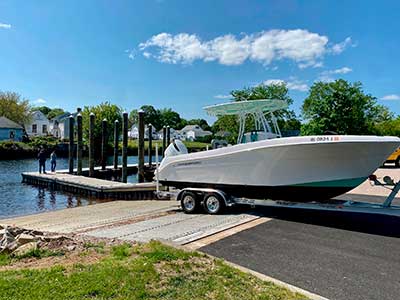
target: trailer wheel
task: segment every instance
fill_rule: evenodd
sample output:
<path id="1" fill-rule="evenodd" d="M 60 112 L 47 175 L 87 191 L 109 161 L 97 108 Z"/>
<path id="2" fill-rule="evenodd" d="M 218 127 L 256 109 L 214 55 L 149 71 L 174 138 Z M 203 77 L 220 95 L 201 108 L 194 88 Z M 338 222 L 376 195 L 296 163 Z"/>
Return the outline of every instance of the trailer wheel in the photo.
<path id="1" fill-rule="evenodd" d="M 400 156 L 398 156 L 395 162 L 395 165 L 398 169 L 400 166 Z"/>
<path id="2" fill-rule="evenodd" d="M 184 212 L 189 214 L 192 213 L 196 212 L 198 209 L 199 204 L 197 198 L 195 194 L 191 192 L 186 191 L 184 192 L 183 193 L 181 199 L 181 206 Z"/>
<path id="3" fill-rule="evenodd" d="M 224 200 L 223 200 L 221 196 L 215 193 L 211 193 L 213 194 L 206 194 L 204 198 L 203 205 L 204 210 L 209 214 L 217 214 L 221 212 L 225 206 Z"/>

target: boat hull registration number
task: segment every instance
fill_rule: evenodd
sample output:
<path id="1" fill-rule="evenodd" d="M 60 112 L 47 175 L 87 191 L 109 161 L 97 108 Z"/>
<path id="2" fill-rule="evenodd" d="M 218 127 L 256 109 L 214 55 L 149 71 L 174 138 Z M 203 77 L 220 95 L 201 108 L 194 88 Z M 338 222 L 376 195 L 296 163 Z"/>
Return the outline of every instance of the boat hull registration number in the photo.
<path id="1" fill-rule="evenodd" d="M 339 141 L 340 139 L 340 137 L 336 136 L 320 136 L 318 137 L 311 137 L 310 140 L 312 142 L 322 142 Z"/>

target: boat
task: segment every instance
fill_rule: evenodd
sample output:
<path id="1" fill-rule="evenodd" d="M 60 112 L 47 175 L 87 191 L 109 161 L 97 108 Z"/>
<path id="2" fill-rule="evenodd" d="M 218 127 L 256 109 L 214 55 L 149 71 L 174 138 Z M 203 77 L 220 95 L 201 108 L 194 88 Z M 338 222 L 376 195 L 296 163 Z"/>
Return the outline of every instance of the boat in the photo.
<path id="1" fill-rule="evenodd" d="M 237 115 L 240 121 L 237 145 L 193 153 L 188 153 L 182 141 L 174 140 L 168 147 L 157 171 L 157 177 L 161 184 L 179 189 L 189 188 L 209 188 L 219 190 L 231 196 L 259 199 L 283 200 L 299 202 L 320 201 L 332 198 L 350 191 L 366 180 L 400 144 L 400 139 L 396 137 L 341 135 L 330 135 L 282 137 L 274 113 L 286 107 L 286 102 L 278 99 L 259 100 L 232 102 L 205 107 L 207 113 L 214 116 Z M 245 133 L 246 123 L 249 119 L 254 125 L 253 131 Z"/>

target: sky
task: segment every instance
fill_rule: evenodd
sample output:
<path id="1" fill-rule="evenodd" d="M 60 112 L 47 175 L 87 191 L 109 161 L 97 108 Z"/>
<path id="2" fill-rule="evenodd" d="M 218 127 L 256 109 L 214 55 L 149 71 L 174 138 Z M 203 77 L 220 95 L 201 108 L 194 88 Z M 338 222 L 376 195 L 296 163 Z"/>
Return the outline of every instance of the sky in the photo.
<path id="1" fill-rule="evenodd" d="M 378 103 L 388 106 L 396 115 L 400 114 L 400 35 L 399 1 L 283 0 L 270 1 L 204 0 L 200 1 L 154 0 L 132 1 L 74 0 L 65 1 L 53 0 L 0 0 L 0 90 L 17 92 L 31 101 L 32 105 L 44 105 L 74 111 L 78 107 L 109 101 L 128 111 L 150 104 L 158 108 L 173 108 L 185 118 L 205 118 L 212 122 L 213 118 L 207 116 L 201 107 L 228 101 L 230 91 L 263 83 L 286 83 L 294 100 L 293 109 L 298 113 L 311 85 L 316 81 L 329 81 L 340 78 L 353 82 L 361 81 L 365 92 L 377 97 Z"/>

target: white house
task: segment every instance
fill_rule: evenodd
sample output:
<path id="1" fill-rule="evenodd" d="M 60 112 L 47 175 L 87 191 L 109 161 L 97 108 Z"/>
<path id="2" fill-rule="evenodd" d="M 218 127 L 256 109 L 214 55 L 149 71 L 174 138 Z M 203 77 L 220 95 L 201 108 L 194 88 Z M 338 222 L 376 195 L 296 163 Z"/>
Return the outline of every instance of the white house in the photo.
<path id="1" fill-rule="evenodd" d="M 171 141 L 173 139 L 181 139 L 181 136 L 179 130 L 175 130 L 174 128 L 170 128 L 170 137 Z M 159 139 L 163 139 L 163 129 L 161 129 L 158 133 Z"/>
<path id="2" fill-rule="evenodd" d="M 207 136 L 212 135 L 212 132 L 203 130 L 199 125 L 188 125 L 183 128 L 183 129 L 179 131 L 181 138 L 188 141 L 193 141 L 198 138 Z"/>
<path id="3" fill-rule="evenodd" d="M 67 112 L 50 120 L 50 131 L 49 129 L 50 134 L 57 138 L 62 139 L 68 139 L 69 137 L 69 118 L 71 114 Z M 76 119 L 77 113 L 73 113 L 75 114 L 72 114 L 75 119 L 75 126 L 76 124 Z"/>
<path id="4" fill-rule="evenodd" d="M 50 123 L 46 116 L 40 111 L 35 111 L 31 113 L 31 121 L 27 124 L 26 125 L 26 133 L 30 136 L 45 136 L 49 134 L 49 131 Z"/>
<path id="5" fill-rule="evenodd" d="M 128 132 L 128 137 L 134 139 L 138 139 L 139 135 L 139 131 L 138 126 L 137 124 L 134 124 Z M 153 140 L 157 140 L 159 137 L 157 132 L 155 128 L 153 126 L 152 128 L 152 138 Z M 147 125 L 145 125 L 145 129 L 144 138 L 147 139 L 148 139 L 149 135 L 149 129 Z"/>

